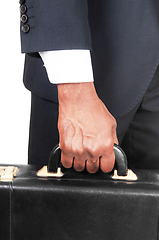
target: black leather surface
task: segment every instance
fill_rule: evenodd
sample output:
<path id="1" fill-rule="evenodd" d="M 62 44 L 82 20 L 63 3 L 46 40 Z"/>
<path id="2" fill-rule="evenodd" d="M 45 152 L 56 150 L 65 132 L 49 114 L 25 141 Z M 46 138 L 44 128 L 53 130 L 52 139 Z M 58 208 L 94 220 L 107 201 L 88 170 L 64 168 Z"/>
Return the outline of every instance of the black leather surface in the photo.
<path id="1" fill-rule="evenodd" d="M 38 178 L 36 175 L 37 171 L 41 167 L 31 166 L 20 166 L 20 169 L 12 184 L 12 213 L 11 217 L 12 229 L 12 238 L 4 237 L 0 239 L 25 240 L 30 240 L 34 239 L 43 240 L 79 240 L 83 239 L 90 240 L 142 240 L 157 240 L 158 222 L 159 186 L 159 173 L 156 171 L 144 171 L 140 170 L 136 171 L 138 177 L 138 181 L 134 182 L 112 180 L 110 174 L 106 174 L 99 172 L 96 174 L 88 174 L 87 172 L 77 173 L 73 169 L 67 170 L 61 179 L 49 178 Z M 6 206 L 8 203 L 8 187 L 3 187 L 1 182 L 0 187 L 1 194 L 6 200 Z"/>
<path id="2" fill-rule="evenodd" d="M 10 217 L 11 211 L 11 203 L 10 201 L 11 195 L 9 183 L 5 183 L 1 182 L 0 185 L 0 239 L 3 240 L 9 240 L 11 236 L 10 237 L 11 233 L 10 229 L 11 227 Z"/>

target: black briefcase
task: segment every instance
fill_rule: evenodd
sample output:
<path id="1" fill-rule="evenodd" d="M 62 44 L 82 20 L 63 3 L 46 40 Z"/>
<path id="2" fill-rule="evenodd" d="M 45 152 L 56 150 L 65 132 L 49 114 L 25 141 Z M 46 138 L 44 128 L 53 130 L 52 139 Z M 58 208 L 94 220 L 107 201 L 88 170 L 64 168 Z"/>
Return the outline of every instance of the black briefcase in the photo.
<path id="1" fill-rule="evenodd" d="M 118 174 L 105 174 L 99 171 L 95 174 L 90 174 L 85 171 L 78 173 L 71 169 L 67 170 L 62 168 L 63 175 L 58 167 L 58 174 L 47 173 L 47 169 L 56 169 L 59 155 L 59 150 L 55 149 L 50 157 L 49 166 L 42 169 L 40 167 L 30 165 L 5 168 L 4 166 L 0 168 L 1 173 L 0 192 L 0 240 L 158 240 L 158 217 L 159 195 L 159 171 L 135 170 L 134 173 L 130 171 L 127 175 L 127 171 L 124 160 L 117 166 Z M 119 176 L 118 175 L 126 175 L 125 177 Z M 56 164 L 51 164 L 53 160 Z"/>

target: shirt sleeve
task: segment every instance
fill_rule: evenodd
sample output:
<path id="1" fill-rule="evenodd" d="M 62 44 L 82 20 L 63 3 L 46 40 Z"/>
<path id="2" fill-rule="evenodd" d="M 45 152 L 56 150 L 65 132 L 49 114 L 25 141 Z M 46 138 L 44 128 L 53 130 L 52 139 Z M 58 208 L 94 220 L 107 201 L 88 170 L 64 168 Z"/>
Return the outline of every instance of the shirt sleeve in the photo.
<path id="1" fill-rule="evenodd" d="M 90 50 L 85 50 L 81 49 L 83 50 L 57 50 L 53 51 L 39 52 L 40 55 L 44 63 L 48 76 L 50 82 L 54 84 L 69 83 L 89 82 L 93 82 L 94 81 L 93 74 L 92 65 L 91 61 Z"/>

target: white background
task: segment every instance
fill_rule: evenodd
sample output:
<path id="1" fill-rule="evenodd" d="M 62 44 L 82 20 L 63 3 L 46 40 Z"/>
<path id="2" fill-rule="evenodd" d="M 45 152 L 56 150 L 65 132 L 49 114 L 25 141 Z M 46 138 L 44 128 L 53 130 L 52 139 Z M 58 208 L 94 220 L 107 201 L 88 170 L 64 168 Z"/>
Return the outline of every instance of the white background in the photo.
<path id="1" fill-rule="evenodd" d="M 30 92 L 26 90 L 22 82 L 24 61 L 24 56 L 21 52 L 20 41 L 20 24 L 19 1 L 17 0 L 10 0 L 6 1 L 2 1 L 0 7 L 0 21 L 1 25 L 0 34 L 0 97 L 0 164 L 4 163 L 7 164 L 27 164 L 27 152 L 28 142 L 29 128 L 30 106 Z"/>

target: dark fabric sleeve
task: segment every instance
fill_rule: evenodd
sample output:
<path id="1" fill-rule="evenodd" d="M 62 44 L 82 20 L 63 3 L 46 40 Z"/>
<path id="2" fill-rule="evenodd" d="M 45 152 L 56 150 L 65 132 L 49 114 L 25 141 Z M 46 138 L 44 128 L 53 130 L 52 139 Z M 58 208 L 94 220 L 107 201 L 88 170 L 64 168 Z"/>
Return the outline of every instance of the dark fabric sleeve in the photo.
<path id="1" fill-rule="evenodd" d="M 42 51 L 70 49 L 91 49 L 90 31 L 89 27 L 88 18 L 88 11 L 87 0 L 29 0 L 25 0 L 25 5 L 27 9 L 25 14 L 28 16 L 28 23 L 21 23 L 21 44 L 22 52 L 25 53 L 38 52 Z M 23 32 L 22 29 L 25 24 L 27 24 L 30 30 L 26 33 Z"/>

